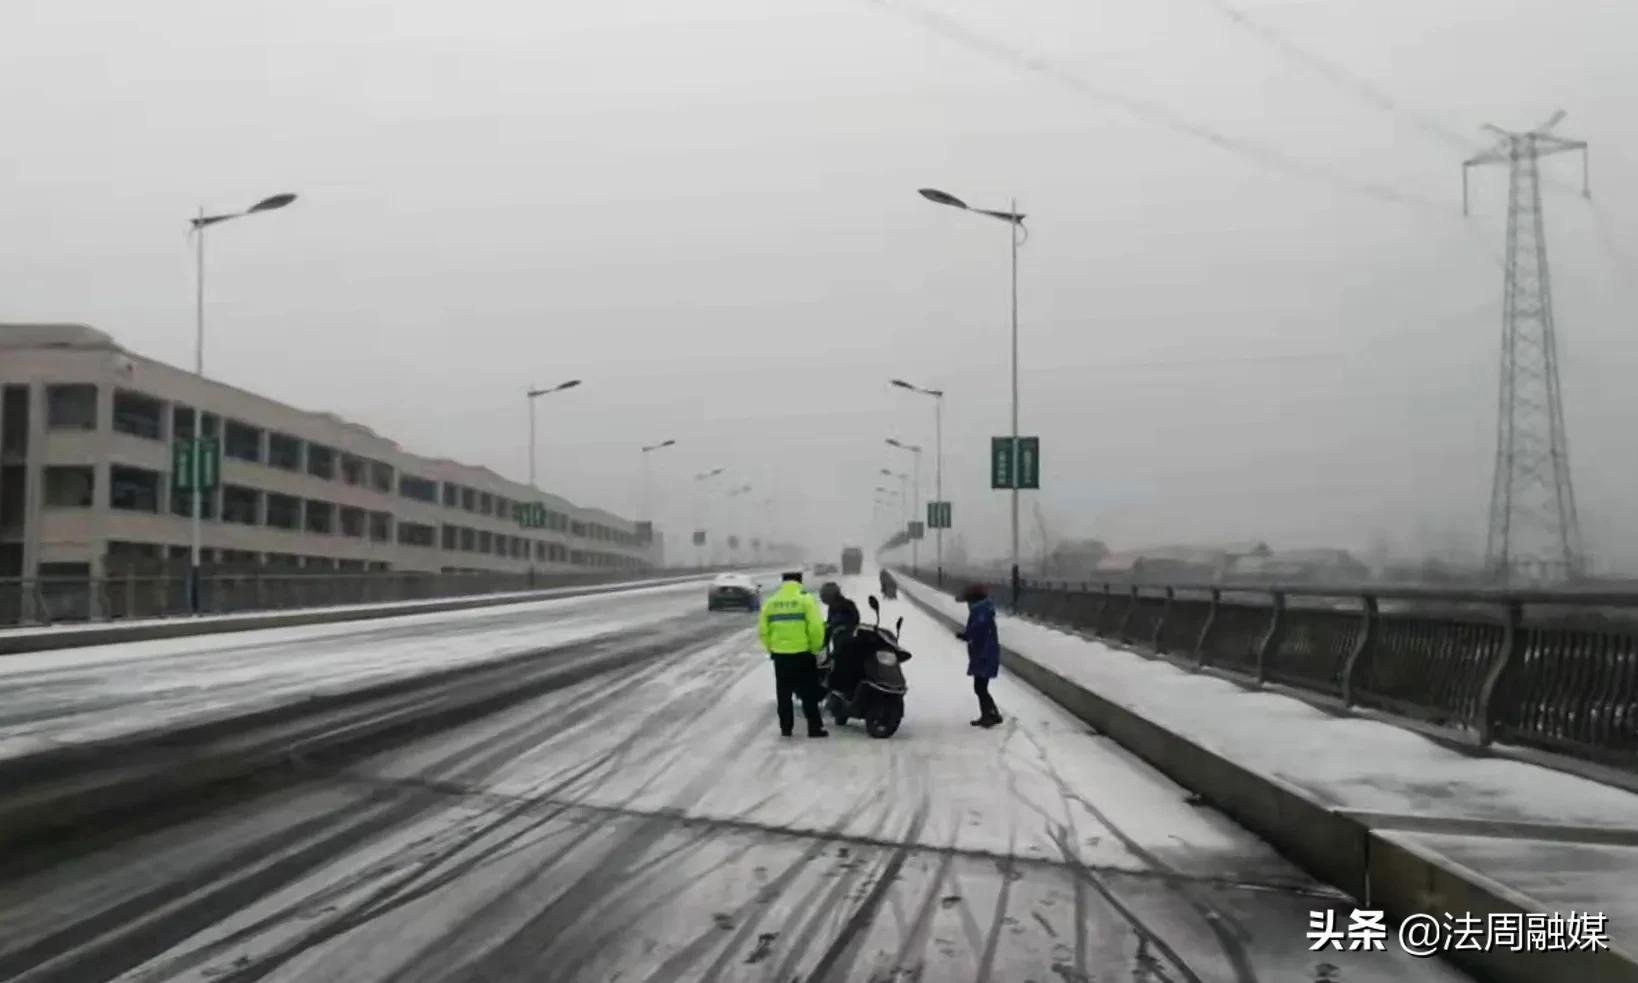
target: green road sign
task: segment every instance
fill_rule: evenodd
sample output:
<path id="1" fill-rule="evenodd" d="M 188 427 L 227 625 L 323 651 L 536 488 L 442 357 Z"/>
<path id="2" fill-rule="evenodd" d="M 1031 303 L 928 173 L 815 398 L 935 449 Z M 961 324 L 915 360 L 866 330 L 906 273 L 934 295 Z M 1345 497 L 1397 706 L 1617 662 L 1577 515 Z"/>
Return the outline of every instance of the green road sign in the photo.
<path id="1" fill-rule="evenodd" d="M 731 536 L 728 537 L 727 543 L 730 550 L 737 550 L 739 546 L 739 540 L 737 536 Z"/>
<path id="2" fill-rule="evenodd" d="M 927 506 L 927 515 L 926 528 L 945 529 L 952 528 L 952 507 L 949 501 L 928 501 Z"/>
<path id="3" fill-rule="evenodd" d="M 1004 437 L 992 437 L 991 462 L 991 473 L 992 489 L 1009 489 L 1013 487 L 1014 459 L 1012 438 Z"/>
<path id="4" fill-rule="evenodd" d="M 195 438 L 177 441 L 173 445 L 172 479 L 174 488 L 183 491 L 191 491 L 197 486 L 201 492 L 211 491 L 220 484 L 221 450 L 219 442 L 213 438 Z"/>
<path id="5" fill-rule="evenodd" d="M 706 532 L 703 530 L 696 530 L 693 534 L 692 540 L 695 546 L 703 546 L 706 541 Z"/>
<path id="6" fill-rule="evenodd" d="M 992 465 L 992 489 L 1039 489 L 1039 437 L 1017 437 L 1015 448 L 1012 437 L 992 437 L 991 461 Z"/>
<path id="7" fill-rule="evenodd" d="M 1040 489 L 1040 458 L 1038 437 L 1020 437 L 1018 441 L 1017 464 L 1016 470 L 1019 482 L 1018 487 L 1022 489 Z"/>
<path id="8" fill-rule="evenodd" d="M 908 538 L 912 540 L 919 540 L 924 538 L 924 523 L 913 521 L 908 524 Z"/>

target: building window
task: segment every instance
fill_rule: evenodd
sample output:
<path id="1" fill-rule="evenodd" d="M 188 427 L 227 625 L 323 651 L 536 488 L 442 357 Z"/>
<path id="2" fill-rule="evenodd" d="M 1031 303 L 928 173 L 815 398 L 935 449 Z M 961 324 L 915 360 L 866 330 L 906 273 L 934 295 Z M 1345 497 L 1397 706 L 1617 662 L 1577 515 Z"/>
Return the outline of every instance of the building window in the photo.
<path id="1" fill-rule="evenodd" d="M 391 513 L 381 512 L 370 512 L 370 540 L 377 542 L 389 542 L 392 538 L 392 529 L 393 519 Z"/>
<path id="2" fill-rule="evenodd" d="M 269 492 L 267 496 L 267 527 L 288 530 L 298 530 L 301 526 L 301 500 L 297 497 Z"/>
<path id="3" fill-rule="evenodd" d="M 476 549 L 476 532 L 473 528 L 462 527 L 460 530 L 460 548 L 462 551 L 471 552 Z"/>
<path id="4" fill-rule="evenodd" d="M 223 485 L 223 519 L 227 522 L 248 525 L 260 525 L 260 504 L 261 492 L 256 489 L 234 485 Z"/>
<path id="5" fill-rule="evenodd" d="M 399 522 L 398 527 L 398 542 L 403 545 L 418 547 L 434 547 L 436 540 L 436 530 L 433 526 L 409 522 Z"/>
<path id="6" fill-rule="evenodd" d="M 315 570 L 333 570 L 335 565 L 334 560 L 330 558 L 309 556 L 305 558 L 304 565 L 304 569 Z"/>
<path id="7" fill-rule="evenodd" d="M 410 474 L 404 473 L 399 475 L 399 492 L 402 497 L 418 501 L 436 504 L 438 500 L 438 487 L 436 482 Z"/>
<path id="8" fill-rule="evenodd" d="M 446 551 L 453 551 L 457 549 L 458 539 L 458 533 L 457 528 L 448 524 L 441 525 L 441 548 Z"/>
<path id="9" fill-rule="evenodd" d="M 472 488 L 461 487 L 461 506 L 465 511 L 472 512 L 476 512 L 476 492 Z"/>
<path id="10" fill-rule="evenodd" d="M 336 453 L 333 449 L 323 445 L 310 443 L 308 446 L 307 469 L 308 474 L 326 480 L 333 480 L 335 476 Z"/>
<path id="11" fill-rule="evenodd" d="M 586 536 L 586 524 L 577 521 L 570 524 L 570 534 L 581 539 Z"/>
<path id="12" fill-rule="evenodd" d="M 50 429 L 71 429 L 94 430 L 97 425 L 97 386 L 90 384 L 64 384 L 47 386 L 47 424 Z"/>
<path id="13" fill-rule="evenodd" d="M 342 479 L 344 483 L 350 486 L 357 486 L 363 484 L 365 479 L 365 462 L 358 457 L 348 454 L 342 454 L 340 464 Z"/>
<path id="14" fill-rule="evenodd" d="M 123 390 L 116 390 L 113 402 L 113 427 L 116 431 L 153 440 L 161 440 L 163 409 L 161 402 L 145 395 Z"/>
<path id="15" fill-rule="evenodd" d="M 520 537 L 513 537 L 511 545 L 512 548 L 511 553 L 512 558 L 527 558 L 528 543 Z"/>
<path id="16" fill-rule="evenodd" d="M 305 504 L 304 526 L 307 532 L 315 534 L 328 535 L 334 532 L 336 507 L 333 503 L 311 500 L 307 500 Z"/>
<path id="17" fill-rule="evenodd" d="M 507 498 L 500 496 L 495 497 L 494 515 L 498 518 L 505 519 L 515 519 L 516 515 L 511 502 Z"/>
<path id="18" fill-rule="evenodd" d="M 445 482 L 442 486 L 442 503 L 445 508 L 454 508 L 458 507 L 459 499 L 459 486 L 453 483 Z"/>
<path id="19" fill-rule="evenodd" d="M 370 461 L 371 487 L 378 492 L 387 493 L 392 492 L 394 481 L 394 469 L 388 464 L 377 461 Z"/>
<path id="20" fill-rule="evenodd" d="M 159 511 L 161 476 L 159 472 L 116 464 L 110 468 L 110 508 L 155 513 Z"/>
<path id="21" fill-rule="evenodd" d="M 262 430 L 252 426 L 230 419 L 225 422 L 223 448 L 223 453 L 225 457 L 258 464 L 261 460 Z"/>
<path id="22" fill-rule="evenodd" d="M 360 508 L 343 506 L 340 510 L 339 515 L 341 535 L 352 538 L 363 538 L 366 530 L 366 511 Z"/>
<path id="23" fill-rule="evenodd" d="M 194 437 L 194 408 L 179 404 L 174 404 L 171 411 L 172 421 L 172 440 L 185 440 Z M 202 432 L 204 437 L 215 438 L 220 434 L 220 419 L 216 414 L 204 413 L 202 417 Z"/>
<path id="24" fill-rule="evenodd" d="M 90 508 L 95 504 L 95 469 L 91 466 L 49 466 L 44 469 L 44 506 L 58 508 Z"/>
<path id="25" fill-rule="evenodd" d="M 492 546 L 493 534 L 487 530 L 483 530 L 478 532 L 477 547 L 477 551 L 486 555 L 492 552 Z"/>
<path id="26" fill-rule="evenodd" d="M 30 396 L 29 387 L 25 385 L 8 385 L 0 389 L 0 456 L 13 457 L 27 456 L 30 413 Z"/>
<path id="27" fill-rule="evenodd" d="M 340 559 L 338 563 L 339 571 L 351 573 L 363 572 L 365 569 L 365 561 L 361 560 Z"/>
<path id="28" fill-rule="evenodd" d="M 296 437 L 271 431 L 268 436 L 268 464 L 272 467 L 287 471 L 298 472 L 302 470 L 302 442 Z"/>
<path id="29" fill-rule="evenodd" d="M 537 540 L 534 545 L 534 553 L 536 561 L 544 561 L 546 557 L 546 544 Z"/>
<path id="30" fill-rule="evenodd" d="M 506 536 L 497 534 L 494 538 L 493 545 L 493 555 L 505 558 L 508 554 L 508 537 Z"/>
<path id="31" fill-rule="evenodd" d="M 240 570 L 251 570 L 259 567 L 259 554 L 253 551 L 224 549 L 219 552 L 219 564 L 224 567 Z"/>

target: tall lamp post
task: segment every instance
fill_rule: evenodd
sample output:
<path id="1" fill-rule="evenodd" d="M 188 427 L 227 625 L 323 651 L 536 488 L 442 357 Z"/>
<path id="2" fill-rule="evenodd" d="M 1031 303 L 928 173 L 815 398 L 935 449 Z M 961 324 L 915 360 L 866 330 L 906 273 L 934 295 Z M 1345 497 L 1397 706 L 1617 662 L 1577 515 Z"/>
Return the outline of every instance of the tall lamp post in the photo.
<path id="1" fill-rule="evenodd" d="M 893 379 L 889 382 L 894 386 L 916 393 L 932 397 L 935 403 L 935 502 L 942 502 L 942 409 L 944 390 L 919 387 L 901 379 Z M 935 529 L 936 581 L 938 586 L 942 588 L 944 577 L 942 563 L 942 534 L 943 528 L 942 524 Z"/>
<path id="2" fill-rule="evenodd" d="M 890 521 L 890 528 L 896 527 L 897 523 L 894 517 L 896 512 L 903 507 L 891 500 L 900 498 L 900 492 L 884 486 L 876 486 L 875 491 L 879 497 L 876 500 L 877 504 L 887 507 Z M 884 469 L 881 473 L 891 475 L 890 471 Z"/>
<path id="3" fill-rule="evenodd" d="M 195 369 L 197 376 L 204 377 L 205 301 L 205 230 L 210 226 L 250 215 L 284 208 L 296 200 L 297 194 L 281 193 L 261 200 L 242 212 L 209 215 L 201 208 L 198 216 L 189 220 L 196 247 L 196 338 Z M 200 612 L 200 568 L 202 499 L 201 478 L 204 472 L 202 458 L 203 446 L 202 420 L 200 408 L 196 404 L 193 408 L 193 447 L 186 459 L 193 473 L 188 476 L 191 489 L 191 522 L 188 588 L 190 611 L 196 614 Z"/>
<path id="4" fill-rule="evenodd" d="M 723 467 L 719 467 L 712 470 L 697 474 L 693 477 L 697 484 L 696 501 L 696 530 L 691 531 L 691 536 L 696 532 L 702 533 L 706 532 L 703 526 L 705 507 L 705 494 L 703 484 L 723 474 L 727 469 Z M 704 565 L 704 557 L 705 543 L 696 543 L 697 564 L 701 569 Z"/>
<path id="5" fill-rule="evenodd" d="M 918 193 L 931 202 L 994 218 L 1008 223 L 1010 230 L 1011 252 L 1011 444 L 1012 466 L 1011 511 L 1011 586 L 1012 604 L 1016 609 L 1021 589 L 1019 562 L 1018 426 L 1019 399 L 1018 376 L 1018 247 L 1027 241 L 1027 230 L 1023 224 L 1025 215 L 1017 210 L 1016 200 L 1011 201 L 1009 209 L 1005 211 L 972 208 L 959 198 L 937 189 L 923 188 Z"/>
<path id="6" fill-rule="evenodd" d="M 885 442 L 890 446 L 912 453 L 914 458 L 911 500 L 909 504 L 910 523 L 913 524 L 919 520 L 921 509 L 919 496 L 920 480 L 920 464 L 922 449 L 919 445 L 908 444 L 893 438 L 887 438 Z M 912 573 L 919 573 L 919 539 L 912 536 Z"/>
<path id="7" fill-rule="evenodd" d="M 555 386 L 543 388 L 529 388 L 526 392 L 529 410 L 529 483 L 532 490 L 537 489 L 536 480 L 536 419 L 535 404 L 537 399 L 542 396 L 571 389 L 581 385 L 583 380 L 571 379 Z"/>
<path id="8" fill-rule="evenodd" d="M 651 445 L 646 445 L 641 448 L 642 469 L 640 495 L 640 505 L 641 521 L 647 523 L 648 537 L 642 544 L 646 552 L 653 542 L 654 523 L 651 513 L 651 478 L 649 462 L 649 455 L 653 452 L 676 444 L 675 439 L 668 439 Z"/>
<path id="9" fill-rule="evenodd" d="M 746 484 L 730 490 L 725 494 L 728 499 L 732 499 L 741 495 L 750 493 L 754 488 L 749 484 Z M 736 554 L 736 549 L 731 540 L 736 537 L 729 536 L 726 542 L 728 551 L 727 555 L 729 564 L 734 565 L 737 559 Z"/>

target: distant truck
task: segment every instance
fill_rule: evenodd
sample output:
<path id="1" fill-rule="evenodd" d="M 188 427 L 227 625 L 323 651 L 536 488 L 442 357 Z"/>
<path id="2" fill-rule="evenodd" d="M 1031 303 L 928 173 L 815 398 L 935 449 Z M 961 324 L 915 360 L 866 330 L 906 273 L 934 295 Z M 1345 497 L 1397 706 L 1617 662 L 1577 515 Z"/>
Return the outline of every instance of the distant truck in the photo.
<path id="1" fill-rule="evenodd" d="M 842 575 L 857 575 L 861 573 L 863 557 L 862 550 L 857 547 L 847 547 L 842 551 L 841 560 Z"/>

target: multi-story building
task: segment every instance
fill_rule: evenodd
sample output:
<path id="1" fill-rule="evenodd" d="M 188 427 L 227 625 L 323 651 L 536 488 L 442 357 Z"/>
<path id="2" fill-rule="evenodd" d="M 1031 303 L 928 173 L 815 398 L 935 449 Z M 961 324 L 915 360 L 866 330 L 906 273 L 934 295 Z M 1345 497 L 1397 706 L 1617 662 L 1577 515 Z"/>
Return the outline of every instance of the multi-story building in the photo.
<path id="1" fill-rule="evenodd" d="M 582 507 L 473 465 L 415 455 L 369 429 L 330 414 L 307 412 L 125 351 L 103 332 L 79 325 L 0 325 L 0 577 L 96 577 L 150 563 L 185 561 L 190 547 L 192 494 L 173 479 L 174 449 L 199 433 L 220 443 L 220 478 L 202 498 L 202 561 L 210 566 L 362 570 L 553 572 L 634 569 L 660 565 L 662 541 L 645 526 L 598 509 Z"/>

